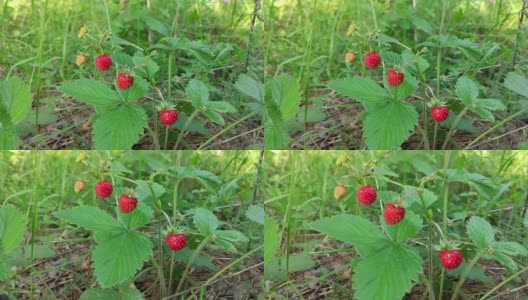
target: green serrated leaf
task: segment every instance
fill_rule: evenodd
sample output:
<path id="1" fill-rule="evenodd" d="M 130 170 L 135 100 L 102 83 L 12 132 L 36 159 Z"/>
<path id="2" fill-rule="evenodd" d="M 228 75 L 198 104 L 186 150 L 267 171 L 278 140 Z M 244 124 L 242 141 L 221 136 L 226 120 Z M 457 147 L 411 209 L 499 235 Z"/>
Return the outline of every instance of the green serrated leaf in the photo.
<path id="1" fill-rule="evenodd" d="M 208 210 L 204 208 L 197 208 L 192 210 L 194 223 L 200 233 L 206 236 L 210 236 L 218 227 L 219 223 L 217 217 L 213 213 Z"/>
<path id="2" fill-rule="evenodd" d="M 95 247 L 92 256 L 92 265 L 95 270 L 95 275 L 99 283 L 103 287 L 110 287 L 124 282 L 132 277 L 142 266 L 144 261 L 147 261 L 152 255 L 152 250 L 153 246 L 149 238 L 146 234 L 132 231 L 124 231 L 120 234 L 116 235 L 111 239 L 107 239 Z"/>
<path id="3" fill-rule="evenodd" d="M 118 95 L 113 91 L 109 85 L 104 83 L 93 80 L 87 79 L 81 79 L 75 81 L 66 83 L 59 87 L 58 90 L 63 93 L 75 98 L 80 101 L 93 105 L 98 106 L 105 106 L 114 105 L 118 103 L 122 102 Z"/>
<path id="4" fill-rule="evenodd" d="M 245 74 L 239 75 L 239 77 L 234 86 L 239 92 L 256 100 L 261 103 L 264 103 L 264 89 L 262 84 L 254 79 Z"/>
<path id="5" fill-rule="evenodd" d="M 493 249 L 500 252 L 504 253 L 508 255 L 517 256 L 526 256 L 528 255 L 528 251 L 524 246 L 520 244 L 515 242 L 502 241 L 500 242 L 495 242 L 493 245 Z"/>
<path id="6" fill-rule="evenodd" d="M 117 106 L 112 109 L 107 111 L 95 121 L 93 131 L 96 149 L 101 150 L 120 150 L 129 149 L 136 143 L 143 134 L 146 127 L 148 118 L 144 110 L 139 106 L 127 104 Z"/>
<path id="7" fill-rule="evenodd" d="M 137 180 L 136 179 L 138 200 L 140 201 L 144 201 L 144 200 L 152 197 L 152 192 L 153 191 L 156 198 L 159 198 L 166 193 L 166 191 L 165 187 L 155 182 L 150 182 L 142 180 Z"/>
<path id="8" fill-rule="evenodd" d="M 360 300 L 370 300 L 374 299 L 381 300 L 394 300 L 401 299 L 414 285 L 418 280 L 419 273 L 423 272 L 422 267 L 423 261 L 416 249 L 404 244 L 398 244 L 396 245 L 388 245 L 374 252 L 370 252 L 368 257 L 361 259 L 354 270 L 353 283 L 353 287 L 355 290 L 355 297 Z"/>
<path id="9" fill-rule="evenodd" d="M 202 82 L 196 79 L 192 79 L 187 86 L 186 90 L 186 94 L 189 99 L 191 99 L 192 104 L 194 108 L 198 110 L 202 110 L 202 106 L 206 104 L 209 100 L 209 90 L 207 86 Z"/>
<path id="10" fill-rule="evenodd" d="M 382 107 L 367 113 L 364 118 L 364 136 L 369 149 L 384 150 L 394 149 L 400 146 L 410 135 L 418 122 L 418 115 L 412 103 L 404 102 L 395 102 L 391 101 Z"/>
<path id="11" fill-rule="evenodd" d="M 10 116 L 4 104 L 0 104 L 0 150 L 13 150 L 18 149 L 19 145 L 19 140 L 17 135 L 15 126 L 12 121 Z"/>
<path id="12" fill-rule="evenodd" d="M 219 177 L 208 171 L 198 169 L 194 166 L 189 167 L 182 167 L 177 169 L 177 178 L 186 178 L 195 179 L 199 181 L 207 190 L 211 192 L 215 192 L 219 190 L 221 183 L 222 183 Z"/>
<path id="13" fill-rule="evenodd" d="M 122 232 L 124 229 L 120 223 L 103 210 L 89 206 L 78 206 L 72 208 L 66 209 L 55 213 L 55 216 L 68 222 L 84 228 L 88 230 L 115 233 Z"/>
<path id="14" fill-rule="evenodd" d="M 380 216 L 380 220 L 387 233 L 391 236 L 394 241 L 399 242 L 403 242 L 419 233 L 423 226 L 423 221 L 420 216 L 416 215 L 412 211 L 408 211 L 405 216 L 403 220 L 397 224 L 393 225 L 389 225 L 383 222 L 383 216 Z"/>
<path id="15" fill-rule="evenodd" d="M 154 213 L 152 209 L 148 206 L 143 203 L 145 202 L 139 202 L 136 208 L 131 212 L 126 214 L 121 212 L 117 206 L 115 209 L 116 213 L 126 226 L 132 230 L 136 229 L 147 224 L 152 220 Z"/>
<path id="16" fill-rule="evenodd" d="M 287 75 L 280 75 L 272 79 L 271 85 L 272 93 L 272 99 L 279 107 L 283 120 L 287 120 L 291 118 L 295 115 L 299 108 L 299 104 L 301 99 L 300 92 L 299 83 L 293 78 Z"/>
<path id="17" fill-rule="evenodd" d="M 225 121 L 223 117 L 218 113 L 212 110 L 206 110 L 201 112 L 211 121 L 218 124 L 223 126 L 225 125 Z"/>
<path id="18" fill-rule="evenodd" d="M 249 240 L 249 238 L 241 232 L 233 230 L 215 230 L 214 233 L 217 239 L 221 239 L 238 244 L 239 243 L 247 243 Z"/>
<path id="19" fill-rule="evenodd" d="M 6 109 L 9 113 L 11 121 L 14 125 L 18 123 L 25 119 L 30 110 L 32 102 L 32 99 L 29 85 L 25 84 L 20 78 L 16 77 L 12 77 L 0 83 L 0 102 L 4 105 Z"/>
<path id="20" fill-rule="evenodd" d="M 513 72 L 510 72 L 507 76 L 504 83 L 505 87 L 527 98 L 528 98 L 528 79 L 520 75 Z"/>
<path id="21" fill-rule="evenodd" d="M 481 249 L 485 249 L 491 246 L 495 243 L 495 237 L 494 239 L 495 232 L 494 228 L 484 219 L 480 217 L 474 216 L 470 218 L 467 224 L 467 233 L 471 240 L 475 243 L 477 247 Z"/>
<path id="22" fill-rule="evenodd" d="M 4 225 L 3 228 L 3 232 L 2 236 L 0 240 L 1 252 L 6 254 L 14 250 L 23 240 L 26 229 L 26 221 L 24 215 L 14 207 L 10 205 L 5 205 L 0 208 L 0 219 L 2 219 Z"/>
<path id="23" fill-rule="evenodd" d="M 144 79 L 141 77 L 136 76 L 133 85 L 129 88 L 124 90 L 117 88 L 117 91 L 126 102 L 132 102 L 141 98 L 145 96 L 148 90 L 149 86 L 148 82 Z"/>
<path id="24" fill-rule="evenodd" d="M 378 106 L 382 105 L 392 99 L 391 98 L 387 91 L 380 86 L 374 81 L 370 79 L 362 77 L 341 79 L 330 82 L 328 86 L 333 90 L 342 95 L 353 98 L 353 99 L 361 102 L 369 110 L 373 109 Z"/>
<path id="25" fill-rule="evenodd" d="M 206 107 L 210 110 L 212 110 L 221 113 L 234 113 L 237 111 L 235 107 L 229 103 L 224 101 L 211 101 L 207 103 Z"/>
<path id="26" fill-rule="evenodd" d="M 470 79 L 467 77 L 462 77 L 458 79 L 456 86 L 456 92 L 459 97 L 460 97 L 462 102 L 467 106 L 471 106 L 472 103 L 477 99 L 478 95 L 478 88 L 476 84 Z"/>
<path id="27" fill-rule="evenodd" d="M 264 211 L 264 207 L 260 205 L 251 205 L 246 212 L 246 217 L 251 220 L 259 224 L 264 225 L 264 217 L 265 213 Z"/>
<path id="28" fill-rule="evenodd" d="M 365 255 L 368 253 L 375 252 L 392 242 L 384 236 L 382 232 L 378 229 L 376 225 L 361 217 L 353 215 L 343 214 L 319 220 L 311 223 L 312 228 L 331 237 L 350 244 L 354 245 L 357 249 L 360 255 Z"/>
<path id="29" fill-rule="evenodd" d="M 510 272 L 515 272 L 518 268 L 518 267 L 514 260 L 510 257 L 501 252 L 495 252 L 490 255 L 494 258 L 499 262 L 504 265 L 508 268 Z"/>
<path id="30" fill-rule="evenodd" d="M 278 225 L 275 220 L 265 214 L 264 235 L 264 241 L 265 239 L 264 248 L 264 260 L 265 264 L 269 263 L 273 260 L 275 260 L 275 257 L 278 252 L 279 247 L 281 242 Z"/>

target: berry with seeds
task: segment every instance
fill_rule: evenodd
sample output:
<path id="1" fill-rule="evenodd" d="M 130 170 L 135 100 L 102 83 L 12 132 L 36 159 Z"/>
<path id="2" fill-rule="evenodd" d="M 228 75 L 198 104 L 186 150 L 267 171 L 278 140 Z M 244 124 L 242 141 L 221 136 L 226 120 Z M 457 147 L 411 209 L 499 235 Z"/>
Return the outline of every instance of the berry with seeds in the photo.
<path id="1" fill-rule="evenodd" d="M 187 242 L 185 234 L 181 233 L 177 234 L 175 233 L 171 233 L 166 236 L 166 241 L 167 245 L 171 250 L 176 251 L 180 250 L 185 247 Z"/>
<path id="2" fill-rule="evenodd" d="M 384 214 L 384 218 L 387 224 L 393 225 L 398 223 L 404 218 L 405 214 L 405 208 L 396 205 L 390 202 L 388 202 L 385 206 L 383 214 Z"/>
<path id="3" fill-rule="evenodd" d="M 381 58 L 379 54 L 380 53 L 374 52 L 369 52 L 371 53 L 367 53 L 364 57 L 364 63 L 367 68 L 372 69 L 376 68 L 380 63 L 381 62 Z"/>
<path id="4" fill-rule="evenodd" d="M 106 54 L 101 54 L 103 55 L 99 55 L 95 60 L 95 65 L 100 71 L 104 71 L 109 69 L 110 68 L 112 64 L 112 60 L 110 56 Z"/>
<path id="5" fill-rule="evenodd" d="M 133 85 L 134 81 L 134 77 L 132 76 L 126 75 L 125 73 L 121 72 L 120 72 L 117 77 L 116 81 L 119 88 L 123 90 L 125 90 L 129 88 Z"/>
<path id="6" fill-rule="evenodd" d="M 132 211 L 136 208 L 138 202 L 137 198 L 134 197 L 130 195 L 123 193 L 120 197 L 118 202 L 118 206 L 121 212 L 124 213 L 128 213 Z"/>
<path id="7" fill-rule="evenodd" d="M 403 82 L 404 78 L 404 74 L 397 71 L 393 69 L 389 69 L 387 73 L 387 82 L 392 86 L 397 86 L 401 84 Z"/>
<path id="8" fill-rule="evenodd" d="M 95 186 L 95 192 L 97 195 L 99 197 L 103 199 L 108 197 L 112 194 L 113 190 L 113 186 L 112 183 L 106 180 L 104 180 L 97 182 L 97 184 Z"/>
<path id="9" fill-rule="evenodd" d="M 377 192 L 375 188 L 369 185 L 366 185 L 359 188 L 356 193 L 356 197 L 359 203 L 363 204 L 364 205 L 370 205 L 376 200 L 377 196 Z"/>
<path id="10" fill-rule="evenodd" d="M 463 259 L 463 257 L 461 251 L 457 249 L 452 250 L 448 249 L 444 249 L 439 252 L 438 256 L 443 267 L 447 269 L 454 269 L 458 267 L 461 263 Z"/>

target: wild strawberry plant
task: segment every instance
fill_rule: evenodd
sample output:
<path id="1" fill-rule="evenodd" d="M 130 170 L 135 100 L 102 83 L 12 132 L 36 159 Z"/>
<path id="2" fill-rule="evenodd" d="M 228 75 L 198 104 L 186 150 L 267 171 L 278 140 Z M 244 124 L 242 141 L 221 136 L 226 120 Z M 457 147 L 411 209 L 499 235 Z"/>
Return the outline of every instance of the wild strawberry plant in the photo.
<path id="1" fill-rule="evenodd" d="M 227 101 L 218 100 L 210 94 L 215 90 L 200 79 L 188 77 L 181 83 L 186 85 L 176 96 L 172 89 L 172 80 L 170 80 L 166 91 L 158 84 L 164 80 L 159 73 L 160 69 L 157 59 L 163 60 L 167 57 L 172 58 L 175 51 L 188 51 L 201 61 L 207 58 L 221 59 L 226 53 L 213 51 L 210 46 L 197 42 L 181 38 L 166 38 L 161 40 L 150 49 L 145 50 L 136 45 L 106 33 L 93 38 L 84 26 L 79 36 L 88 41 L 87 50 L 95 54 L 93 75 L 96 79 L 84 78 L 63 84 L 59 87 L 59 91 L 94 107 L 95 113 L 91 119 L 93 123 L 92 135 L 95 149 L 129 149 L 143 137 L 146 131 L 151 135 L 157 148 L 168 148 L 170 131 L 177 128 L 178 134 L 171 146 L 176 149 L 182 147 L 183 137 L 189 130 L 203 132 L 205 121 L 210 121 L 222 126 L 226 125 L 223 114 L 237 112 L 236 108 Z M 163 127 L 164 136 L 158 136 L 159 129 Z M 155 125 L 150 126 L 149 120 Z"/>
<path id="2" fill-rule="evenodd" d="M 9 259 L 9 254 L 20 245 L 24 238 L 26 230 L 26 218 L 18 209 L 10 205 L 6 205 L 1 207 L 0 208 L 0 281 L 5 281 L 11 278 L 12 267 L 17 267 L 12 264 L 12 260 Z"/>
<path id="3" fill-rule="evenodd" d="M 325 234 L 334 239 L 353 245 L 358 257 L 351 262 L 354 270 L 352 285 L 357 299 L 400 299 L 418 283 L 424 284 L 428 289 L 429 296 L 436 294 L 434 286 L 440 280 L 432 276 L 436 267 L 442 268 L 442 279 L 446 270 L 454 270 L 447 273 L 459 278 L 452 295 L 452 299 L 456 299 L 462 285 L 469 276 L 474 276 L 480 259 L 493 260 L 505 266 L 511 272 L 515 272 L 519 269 L 514 257 L 528 256 L 528 250 L 517 242 L 496 238 L 496 229 L 482 217 L 472 215 L 467 221 L 463 219 L 458 221 L 458 226 L 465 225 L 465 233 L 446 225 L 445 220 L 443 228 L 436 222 L 439 218 L 433 209 L 441 197 L 424 187 L 431 182 L 445 180 L 449 183 L 459 182 L 474 188 L 481 197 L 488 198 L 486 194 L 492 186 L 484 176 L 463 170 L 441 169 L 433 172 L 430 176 L 424 177 L 414 186 L 396 184 L 400 190 L 379 190 L 379 198 L 375 200 L 376 190 L 367 192 L 364 187 L 358 188 L 357 201 L 364 205 L 366 196 L 370 199 L 367 206 L 378 200 L 380 209 L 379 222 L 373 222 L 359 215 L 349 214 L 339 214 L 312 222 L 311 227 L 315 230 Z M 359 177 L 371 177 L 369 181 L 387 181 L 393 183 L 387 176 L 398 175 L 384 172 L 373 165 L 369 171 Z M 428 250 L 423 248 L 415 243 L 423 230 L 430 230 Z M 432 235 L 440 237 L 436 246 L 432 246 Z M 436 266 L 424 271 L 424 259 L 431 266 Z M 448 198 L 444 198 L 443 208 L 448 209 Z M 420 276 L 429 272 L 429 278 Z M 443 294 L 440 286 L 439 297 Z M 429 252 L 424 257 L 423 252 Z"/>
<path id="4" fill-rule="evenodd" d="M 177 187 L 184 181 L 197 180 L 203 187 L 212 192 L 218 192 L 222 181 L 212 173 L 192 167 L 169 167 L 151 175 L 149 180 L 135 180 L 126 177 L 123 168 L 112 168 L 107 172 L 110 161 L 104 161 L 98 166 L 92 165 L 81 157 L 81 163 L 86 163 L 88 167 L 99 169 L 100 179 L 92 187 L 97 197 L 93 203 L 82 203 L 78 206 L 54 213 L 58 218 L 91 232 L 96 243 L 91 248 L 91 266 L 100 288 L 92 288 L 85 291 L 81 299 L 89 299 L 95 295 L 107 295 L 114 298 L 130 294 L 141 296 L 141 292 L 129 287 L 146 262 L 151 262 L 158 266 L 158 272 L 165 273 L 167 277 L 163 290 L 169 295 L 173 291 L 173 279 L 176 273 L 174 266 L 175 261 L 185 264 L 176 292 L 180 292 L 191 266 L 203 266 L 216 269 L 209 256 L 203 253 L 203 249 L 215 246 L 233 253 L 237 253 L 236 245 L 243 245 L 249 242 L 249 238 L 239 231 L 221 229 L 222 224 L 210 210 L 199 206 L 182 213 L 173 206 L 171 216 L 164 210 L 171 208 L 162 199 L 166 198 L 167 188 L 155 181 L 156 176 L 177 176 Z M 168 226 L 156 232 L 148 231 L 148 225 L 155 221 L 156 217 L 162 218 L 157 221 L 162 222 Z M 89 193 L 85 183 L 83 189 L 78 189 L 80 193 Z M 79 187 L 79 180 L 73 187 Z M 160 254 L 158 259 L 154 253 Z"/>
<path id="5" fill-rule="evenodd" d="M 492 111 L 506 110 L 506 106 L 500 100 L 478 97 L 480 93 L 478 83 L 468 77 L 462 76 L 456 82 L 454 89 L 454 94 L 450 91 L 446 91 L 439 97 L 455 99 L 447 101 L 437 98 L 437 94 L 428 84 L 427 78 L 431 75 L 430 64 L 424 57 L 424 48 L 416 54 L 408 49 L 400 53 L 385 51 L 375 52 L 380 58 L 382 68 L 377 68 L 379 61 L 372 62 L 372 53 L 365 54 L 365 66 L 371 70 L 366 70 L 366 76 L 356 76 L 349 78 L 335 80 L 327 84 L 331 89 L 340 94 L 360 102 L 363 106 L 364 110 L 360 116 L 363 123 L 363 136 L 369 149 L 396 149 L 415 132 L 422 134 L 425 147 L 436 148 L 438 124 L 448 132 L 444 136 L 442 148 L 446 148 L 454 130 L 464 128 L 462 120 L 470 112 L 488 122 L 494 122 L 495 118 Z M 419 91 L 425 92 L 426 98 L 419 101 L 411 101 L 413 96 Z M 427 131 L 428 126 L 435 128 L 432 140 Z M 419 124 L 419 114 L 424 116 Z M 429 113 L 434 122 L 428 118 Z"/>

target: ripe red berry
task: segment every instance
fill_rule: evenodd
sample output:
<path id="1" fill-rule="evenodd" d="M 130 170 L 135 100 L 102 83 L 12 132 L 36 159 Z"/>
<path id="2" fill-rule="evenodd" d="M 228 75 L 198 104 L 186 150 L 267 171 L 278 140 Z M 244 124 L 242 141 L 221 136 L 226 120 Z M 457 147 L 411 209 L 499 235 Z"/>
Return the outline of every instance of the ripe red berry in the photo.
<path id="1" fill-rule="evenodd" d="M 180 234 L 171 233 L 166 236 L 166 241 L 167 245 L 171 250 L 176 251 L 177 251 L 185 247 L 187 242 L 185 234 L 180 233 Z"/>
<path id="2" fill-rule="evenodd" d="M 108 197 L 111 195 L 113 191 L 113 187 L 112 183 L 106 180 L 101 180 L 103 181 L 99 181 L 95 186 L 95 192 L 97 195 L 98 196 L 103 199 Z"/>
<path id="3" fill-rule="evenodd" d="M 367 185 L 365 185 L 358 189 L 356 193 L 356 197 L 359 203 L 360 203 L 364 205 L 370 205 L 375 201 L 377 196 L 377 192 L 375 188 L 371 186 Z"/>
<path id="4" fill-rule="evenodd" d="M 120 72 L 117 77 L 116 81 L 119 88 L 123 90 L 130 88 L 133 84 L 134 82 L 134 78 L 133 76 L 129 76 L 121 72 Z"/>
<path id="5" fill-rule="evenodd" d="M 391 225 L 399 223 L 404 217 L 405 215 L 405 208 L 397 206 L 390 202 L 389 202 L 385 205 L 384 212 L 384 217 L 387 224 L 391 224 Z"/>
<path id="6" fill-rule="evenodd" d="M 446 106 L 432 106 L 430 110 L 431 116 L 436 122 L 441 122 L 448 118 L 449 112 L 449 108 Z"/>
<path id="7" fill-rule="evenodd" d="M 118 206 L 121 212 L 124 213 L 128 213 L 132 211 L 136 208 L 138 201 L 137 199 L 132 196 L 123 193 L 120 197 L 118 202 Z"/>
<path id="8" fill-rule="evenodd" d="M 99 70 L 104 71 L 110 68 L 112 64 L 112 60 L 110 56 L 105 54 L 101 54 L 103 55 L 99 55 L 95 60 L 95 65 Z"/>
<path id="9" fill-rule="evenodd" d="M 457 249 L 453 250 L 450 250 L 446 249 L 439 252 L 438 256 L 442 265 L 447 269 L 454 269 L 458 267 L 461 263 L 463 259 L 463 257 L 461 251 Z"/>
<path id="10" fill-rule="evenodd" d="M 404 74 L 402 73 L 400 73 L 393 69 L 388 69 L 387 76 L 387 82 L 392 86 L 397 86 L 403 82 L 404 78 Z"/>
<path id="11" fill-rule="evenodd" d="M 376 52 L 369 52 L 371 53 L 367 53 L 364 57 L 364 62 L 366 67 L 370 69 L 374 69 L 375 68 L 380 64 L 381 60 L 381 59 L 380 55 Z"/>
<path id="12" fill-rule="evenodd" d="M 164 109 L 159 112 L 159 116 L 162 123 L 166 125 L 171 125 L 175 123 L 178 119 L 178 111 L 174 109 Z"/>

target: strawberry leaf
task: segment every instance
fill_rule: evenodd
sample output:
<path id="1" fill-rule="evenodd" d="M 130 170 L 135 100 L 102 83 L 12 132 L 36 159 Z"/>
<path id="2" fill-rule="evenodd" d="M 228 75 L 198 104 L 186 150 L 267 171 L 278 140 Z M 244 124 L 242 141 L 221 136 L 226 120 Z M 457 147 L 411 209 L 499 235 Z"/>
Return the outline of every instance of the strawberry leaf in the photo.
<path id="1" fill-rule="evenodd" d="M 528 79 L 525 78 L 518 74 L 512 72 L 507 75 L 507 76 L 504 83 L 505 87 L 527 98 L 528 98 Z"/>
<path id="2" fill-rule="evenodd" d="M 368 110 L 372 109 L 391 100 L 391 96 L 387 92 L 387 91 L 380 86 L 374 81 L 370 79 L 362 77 L 341 79 L 330 82 L 328 86 L 339 94 L 349 97 L 361 102 Z"/>
<path id="3" fill-rule="evenodd" d="M 209 100 L 209 90 L 207 86 L 202 82 L 195 79 L 191 79 L 185 91 L 187 96 L 191 101 L 193 106 L 196 110 L 202 110 L 202 106 L 206 104 Z"/>
<path id="4" fill-rule="evenodd" d="M 7 205 L 0 208 L 0 220 L 2 224 L 2 232 L 0 232 L 0 254 L 3 253 L 7 254 L 15 249 L 23 240 L 26 228 L 26 223 L 24 215 L 14 207 L 9 205 Z"/>
<path id="5" fill-rule="evenodd" d="M 94 123 L 93 133 L 96 149 L 101 150 L 117 150 L 130 149 L 139 139 L 143 135 L 144 130 L 147 126 L 147 116 L 144 110 L 139 106 L 128 104 L 123 105 L 119 105 L 107 111 L 97 119 Z"/>
<path id="6" fill-rule="evenodd" d="M 256 100 L 257 102 L 262 103 L 264 102 L 264 89 L 261 83 L 252 78 L 245 74 L 239 75 L 239 77 L 234 86 L 239 92 Z"/>
<path id="7" fill-rule="evenodd" d="M 474 216 L 470 218 L 467 224 L 467 233 L 471 240 L 475 243 L 478 248 L 483 249 L 487 248 L 495 243 L 495 229 L 484 219 L 480 217 Z"/>
<path id="8" fill-rule="evenodd" d="M 408 292 L 418 280 L 418 276 L 422 271 L 422 259 L 417 250 L 405 244 L 391 244 L 372 252 L 367 252 L 371 255 L 360 260 L 354 270 L 353 283 L 353 287 L 355 290 L 355 297 L 360 300 L 366 300 L 377 299 L 381 300 L 398 299 L 402 299 L 406 292 Z"/>
<path id="9" fill-rule="evenodd" d="M 311 223 L 313 229 L 328 235 L 333 238 L 351 244 L 353 244 L 361 255 L 366 255 L 367 253 L 374 252 L 384 247 L 391 242 L 377 227 L 376 225 L 365 219 L 354 215 L 343 214 L 319 220 Z"/>
<path id="10" fill-rule="evenodd" d="M 92 256 L 92 265 L 95 270 L 95 275 L 99 283 L 103 287 L 110 287 L 124 282 L 132 277 L 142 266 L 144 261 L 147 261 L 152 255 L 152 250 L 153 246 L 148 236 L 142 233 L 130 231 L 123 231 L 119 234 L 115 235 L 110 239 L 106 239 L 100 244 L 95 247 Z"/>
<path id="11" fill-rule="evenodd" d="M 81 79 L 75 81 L 66 83 L 59 87 L 58 90 L 63 93 L 68 95 L 88 104 L 99 106 L 106 106 L 118 103 L 122 101 L 109 85 L 104 83 L 93 80 L 87 79 Z"/>
<path id="12" fill-rule="evenodd" d="M 195 225 L 201 234 L 205 236 L 209 236 L 218 228 L 219 222 L 217 218 L 213 213 L 208 210 L 204 208 L 196 208 L 191 211 L 192 214 L 194 214 L 193 220 Z"/>
<path id="13" fill-rule="evenodd" d="M 299 109 L 299 105 L 301 98 L 300 94 L 300 90 L 298 82 L 293 78 L 289 76 L 285 75 L 280 75 L 272 79 L 271 83 L 272 97 L 273 101 L 279 106 L 279 110 L 281 113 L 283 120 L 287 120 L 291 118 L 296 114 Z"/>
<path id="14" fill-rule="evenodd" d="M 476 100 L 479 92 L 478 89 L 477 85 L 470 79 L 466 77 L 462 77 L 457 81 L 456 88 L 456 92 L 457 94 L 461 99 L 464 105 L 469 106 Z"/>
<path id="15" fill-rule="evenodd" d="M 16 124 L 20 122 L 25 119 L 30 110 L 32 102 L 30 87 L 26 84 L 20 79 L 16 77 L 12 77 L 0 83 L 0 104 L 3 104 L 9 113 L 12 123 Z"/>
<path id="16" fill-rule="evenodd" d="M 369 149 L 393 149 L 399 147 L 409 136 L 418 122 L 418 115 L 413 104 L 405 102 L 395 101 L 391 101 L 385 105 L 367 113 L 363 118 L 364 122 L 364 136 Z"/>
<path id="17" fill-rule="evenodd" d="M 121 224 L 116 221 L 116 220 L 103 210 L 94 207 L 88 206 L 78 206 L 72 208 L 66 209 L 55 213 L 55 216 L 68 222 L 79 226 L 89 230 L 95 231 L 115 233 L 120 232 L 124 229 Z"/>
<path id="18" fill-rule="evenodd" d="M 402 242 L 414 236 L 419 233 L 423 226 L 422 219 L 411 211 L 407 211 L 404 219 L 395 225 L 389 225 L 383 221 L 383 216 L 380 216 L 380 222 L 391 237 L 394 241 L 398 242 Z"/>

